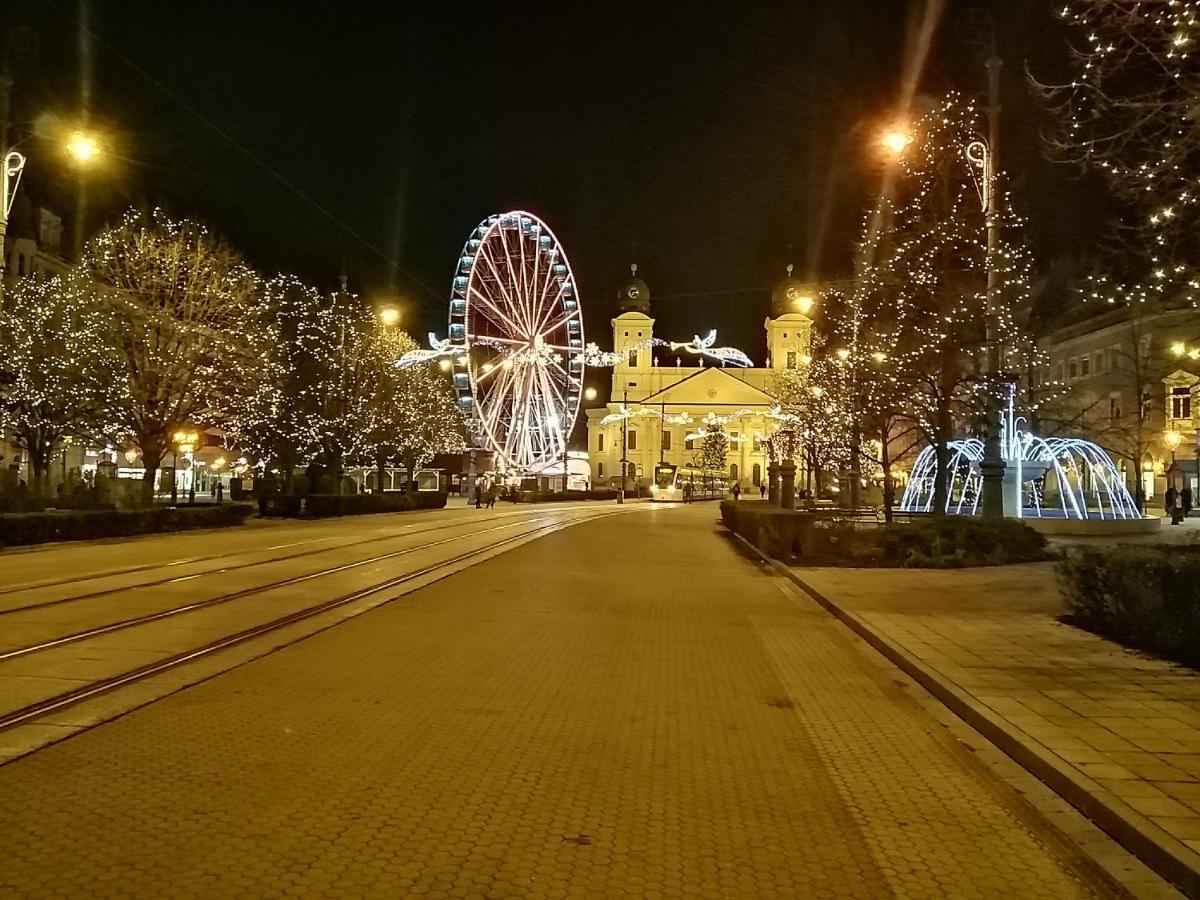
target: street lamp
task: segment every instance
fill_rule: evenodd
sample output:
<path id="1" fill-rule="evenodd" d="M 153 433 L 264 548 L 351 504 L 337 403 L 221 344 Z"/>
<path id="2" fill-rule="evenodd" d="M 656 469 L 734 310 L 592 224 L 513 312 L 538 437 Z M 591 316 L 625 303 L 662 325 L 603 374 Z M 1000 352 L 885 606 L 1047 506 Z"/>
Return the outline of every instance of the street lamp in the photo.
<path id="1" fill-rule="evenodd" d="M 1182 441 L 1182 435 L 1179 431 L 1170 430 L 1163 433 L 1163 439 L 1164 445 L 1171 451 L 1171 460 L 1173 466 L 1176 461 L 1176 452 Z"/>
<path id="2" fill-rule="evenodd" d="M 87 132 L 75 131 L 67 142 L 66 147 L 68 153 L 77 163 L 86 164 L 100 154 L 100 146 L 97 138 Z"/>
<path id="3" fill-rule="evenodd" d="M 173 438 L 174 460 L 171 495 L 172 506 L 177 505 L 178 495 L 178 457 L 181 452 L 185 455 L 193 453 L 199 443 L 199 435 L 193 431 L 180 430 L 174 433 Z M 189 491 L 189 503 L 194 503 L 194 483 L 191 483 Z"/>
<path id="4" fill-rule="evenodd" d="M 389 304 L 380 307 L 376 314 L 379 321 L 384 327 L 393 327 L 399 322 L 400 316 L 400 311 L 398 307 Z"/>
<path id="5" fill-rule="evenodd" d="M 905 130 L 898 128 L 894 128 L 884 133 L 880 139 L 880 145 L 892 155 L 899 157 L 913 140 L 912 136 Z"/>
<path id="6" fill-rule="evenodd" d="M 585 399 L 589 401 L 594 401 L 597 396 L 597 391 L 595 387 L 590 386 L 585 389 L 584 394 Z"/>

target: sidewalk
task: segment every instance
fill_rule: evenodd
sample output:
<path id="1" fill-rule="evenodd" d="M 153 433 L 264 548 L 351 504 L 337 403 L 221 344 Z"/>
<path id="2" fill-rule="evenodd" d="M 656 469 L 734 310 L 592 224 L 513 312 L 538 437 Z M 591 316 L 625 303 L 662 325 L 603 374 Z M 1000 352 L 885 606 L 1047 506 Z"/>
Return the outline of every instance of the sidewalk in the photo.
<path id="1" fill-rule="evenodd" d="M 1200 883 L 1200 676 L 1184 668 L 1142 656 L 1056 620 L 1062 609 L 1051 563 L 955 571 L 791 568 L 792 578 L 967 720 L 1161 873 L 1195 891 Z"/>

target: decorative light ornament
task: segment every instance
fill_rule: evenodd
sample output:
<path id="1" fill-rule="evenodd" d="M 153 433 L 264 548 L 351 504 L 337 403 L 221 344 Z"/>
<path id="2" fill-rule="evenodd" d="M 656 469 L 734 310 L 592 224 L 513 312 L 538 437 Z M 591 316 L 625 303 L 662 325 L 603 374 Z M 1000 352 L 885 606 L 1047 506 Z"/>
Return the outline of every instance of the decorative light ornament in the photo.
<path id="1" fill-rule="evenodd" d="M 727 364 L 739 367 L 753 367 L 753 361 L 741 350 L 731 347 L 714 347 L 717 335 L 717 330 L 712 328 L 705 338 L 700 338 L 698 334 L 689 342 L 670 342 L 670 350 L 675 351 L 682 350 L 693 354 L 710 357 L 717 360 L 723 365 Z"/>

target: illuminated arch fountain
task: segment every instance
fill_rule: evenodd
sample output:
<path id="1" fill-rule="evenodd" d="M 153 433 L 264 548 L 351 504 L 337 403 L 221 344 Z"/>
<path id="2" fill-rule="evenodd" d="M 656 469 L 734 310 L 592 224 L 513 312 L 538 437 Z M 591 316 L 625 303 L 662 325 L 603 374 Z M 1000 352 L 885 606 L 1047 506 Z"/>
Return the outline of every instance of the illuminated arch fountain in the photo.
<path id="1" fill-rule="evenodd" d="M 1140 531 L 1133 523 L 1158 525 L 1160 520 L 1143 517 L 1110 456 L 1098 444 L 1078 438 L 1060 437 L 1044 438 L 1022 429 L 1024 418 L 1015 416 L 1011 397 L 1002 418 L 1001 450 L 1005 463 L 1006 513 L 1049 526 L 1051 521 L 1073 522 L 1082 527 L 1038 528 L 1049 531 L 1093 531 L 1093 523 L 1126 523 Z M 948 487 L 945 512 L 958 515 L 978 515 L 982 491 L 983 442 L 975 437 L 948 443 Z M 921 450 L 913 468 L 900 505 L 902 512 L 932 512 L 936 474 L 936 449 L 932 445 Z"/>

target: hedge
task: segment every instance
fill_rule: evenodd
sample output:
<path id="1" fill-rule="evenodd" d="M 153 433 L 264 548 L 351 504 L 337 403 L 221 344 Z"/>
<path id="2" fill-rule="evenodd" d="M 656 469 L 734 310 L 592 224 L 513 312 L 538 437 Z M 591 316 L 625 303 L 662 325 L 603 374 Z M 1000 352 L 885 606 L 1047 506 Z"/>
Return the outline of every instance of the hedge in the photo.
<path id="1" fill-rule="evenodd" d="M 1069 550 L 1058 562 L 1058 573 L 1067 611 L 1063 620 L 1134 649 L 1143 650 L 1194 668 L 1200 668 L 1200 545 L 1177 545 L 1168 547 L 1121 546 L 1102 549 L 1076 548 Z"/>
<path id="2" fill-rule="evenodd" d="M 0 547 L 27 545 L 51 542 L 120 537 L 205 528 L 227 527 L 242 524 L 253 510 L 253 505 L 237 503 L 184 507 L 156 507 L 132 510 L 55 510 L 18 514 L 0 514 Z"/>
<path id="3" fill-rule="evenodd" d="M 438 492 L 387 492 L 380 494 L 375 493 L 338 495 L 334 494 L 315 494 L 304 497 L 289 495 L 279 495 L 271 498 L 267 510 L 267 516 L 319 518 L 353 515 L 400 512 L 421 509 L 443 508 L 447 501 L 447 494 Z"/>
<path id="4" fill-rule="evenodd" d="M 791 511 L 761 504 L 742 503 L 722 500 L 721 513 L 724 524 L 769 555 L 788 562 L 825 566 L 894 567 L 903 566 L 945 568 L 1037 561 L 1048 558 L 1045 538 L 1015 519 L 987 520 L 962 516 L 933 517 L 912 522 L 881 525 L 855 523 L 836 511 Z"/>

